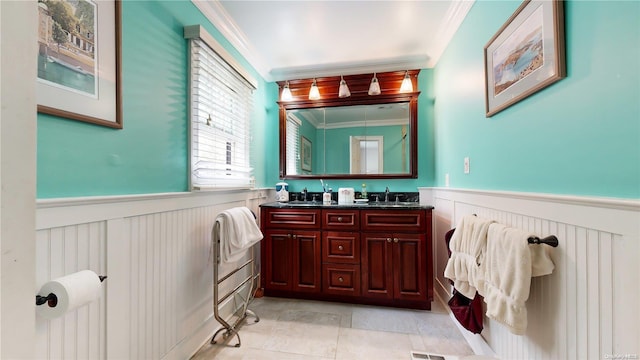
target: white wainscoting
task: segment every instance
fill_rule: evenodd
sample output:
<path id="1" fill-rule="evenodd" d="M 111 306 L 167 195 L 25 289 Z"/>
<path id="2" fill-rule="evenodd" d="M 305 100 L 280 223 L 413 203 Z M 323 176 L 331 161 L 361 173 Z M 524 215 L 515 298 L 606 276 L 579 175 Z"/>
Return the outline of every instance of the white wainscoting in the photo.
<path id="1" fill-rule="evenodd" d="M 213 316 L 213 259 L 211 255 L 211 232 L 217 214 L 226 209 L 237 206 L 247 206 L 258 214 L 259 204 L 271 198 L 269 190 L 180 193 L 39 201 L 36 220 L 37 233 L 36 252 L 36 291 L 49 280 L 87 268 L 108 277 L 103 284 L 103 294 L 99 300 L 52 320 L 36 317 L 36 359 L 188 359 L 220 326 Z M 229 319 L 237 305 L 233 296 L 222 307 L 221 315 Z M 223 264 L 220 269 L 220 278 L 234 268 L 235 264 Z M 230 279 L 221 291 L 234 287 L 234 277 L 240 279 L 244 275 L 240 272 Z"/>
<path id="2" fill-rule="evenodd" d="M 496 356 L 502 359 L 600 359 L 621 356 L 638 359 L 640 355 L 640 214 L 640 201 L 503 192 L 476 191 L 444 188 L 420 188 L 421 202 L 435 205 L 434 218 L 435 293 L 446 303 L 451 293 L 449 283 L 442 275 L 448 258 L 444 238 L 445 232 L 454 227 L 463 216 L 473 214 L 536 233 L 540 236 L 557 235 L 560 245 L 552 251 L 556 270 L 550 275 L 533 279 L 527 307 L 528 313 L 528 330 L 524 336 L 515 336 L 498 323 L 485 318 L 485 328 L 480 336 L 463 330 L 476 353 Z"/>

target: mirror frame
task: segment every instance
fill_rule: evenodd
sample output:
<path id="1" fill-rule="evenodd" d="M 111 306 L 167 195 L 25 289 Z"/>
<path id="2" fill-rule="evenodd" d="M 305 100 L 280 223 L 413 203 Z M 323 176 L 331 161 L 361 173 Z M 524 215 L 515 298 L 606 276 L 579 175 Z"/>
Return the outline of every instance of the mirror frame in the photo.
<path id="1" fill-rule="evenodd" d="M 352 96 L 345 98 L 338 98 L 338 92 L 341 76 L 315 78 L 322 99 L 314 100 L 308 100 L 308 92 L 314 79 L 292 80 L 288 81 L 294 99 L 290 101 L 277 101 L 279 108 L 279 178 L 285 179 L 397 179 L 418 177 L 418 99 L 419 91 L 404 93 L 399 92 L 400 86 L 406 71 L 375 73 L 381 88 L 381 95 L 368 95 L 369 86 L 374 74 L 365 74 L 344 76 Z M 298 174 L 294 175 L 286 173 L 286 126 L 287 110 L 344 106 L 385 104 L 409 102 L 409 122 L 410 126 L 409 135 L 411 140 L 409 149 L 410 157 L 408 173 L 379 174 Z M 410 75 L 414 89 L 417 89 L 417 76 L 420 70 L 411 70 L 406 72 Z M 287 81 L 279 81 L 279 95 Z"/>

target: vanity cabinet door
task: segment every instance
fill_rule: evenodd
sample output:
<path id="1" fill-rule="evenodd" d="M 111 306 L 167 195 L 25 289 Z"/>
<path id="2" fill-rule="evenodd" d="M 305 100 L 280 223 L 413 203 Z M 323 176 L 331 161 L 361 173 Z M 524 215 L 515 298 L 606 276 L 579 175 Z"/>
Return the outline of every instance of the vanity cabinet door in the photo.
<path id="1" fill-rule="evenodd" d="M 426 235 L 422 234 L 411 234 L 399 233 L 392 236 L 393 251 L 393 267 L 394 289 L 394 299 L 414 301 L 427 301 L 427 281 L 426 256 L 427 252 L 426 245 Z"/>
<path id="2" fill-rule="evenodd" d="M 293 277 L 292 281 L 292 290 L 298 292 L 307 292 L 318 293 L 321 289 L 321 235 L 320 231 L 297 231 L 292 232 L 291 243 L 291 250 L 293 263 L 292 272 Z"/>
<path id="3" fill-rule="evenodd" d="M 292 273 L 291 269 L 292 265 L 291 236 L 291 232 L 284 230 L 268 230 L 264 232 L 263 247 L 264 254 L 263 255 L 264 262 L 262 266 L 264 273 L 264 285 L 265 289 L 281 290 L 288 291 L 292 290 Z"/>
<path id="4" fill-rule="evenodd" d="M 394 291 L 393 278 L 393 256 L 392 249 L 391 234 L 377 233 L 363 233 L 361 247 L 362 260 L 361 264 L 362 270 L 362 287 L 361 292 L 364 297 L 389 299 L 393 298 Z"/>

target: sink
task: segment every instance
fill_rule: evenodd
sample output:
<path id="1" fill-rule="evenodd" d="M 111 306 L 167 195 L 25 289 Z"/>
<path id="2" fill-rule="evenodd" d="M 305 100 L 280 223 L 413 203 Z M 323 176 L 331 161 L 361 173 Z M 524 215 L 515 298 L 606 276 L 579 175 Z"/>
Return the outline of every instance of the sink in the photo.
<path id="1" fill-rule="evenodd" d="M 292 201 L 283 204 L 293 206 L 300 207 L 306 207 L 319 206 L 323 204 L 322 202 L 318 201 L 304 201 L 294 200 L 296 201 Z"/>

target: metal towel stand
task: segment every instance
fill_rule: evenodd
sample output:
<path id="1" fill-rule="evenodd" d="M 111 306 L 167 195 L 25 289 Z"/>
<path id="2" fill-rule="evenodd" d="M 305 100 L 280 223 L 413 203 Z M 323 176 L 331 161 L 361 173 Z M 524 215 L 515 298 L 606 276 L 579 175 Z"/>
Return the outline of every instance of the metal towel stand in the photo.
<path id="1" fill-rule="evenodd" d="M 255 244 L 250 248 L 251 258 L 220 279 L 218 279 L 220 262 L 221 262 L 220 237 L 215 235 L 219 233 L 219 224 L 216 220 L 213 231 L 212 239 L 218 239 L 213 243 L 214 261 L 213 269 L 214 285 L 213 289 L 214 303 L 214 313 L 215 319 L 224 326 L 216 332 L 211 339 L 210 344 L 217 344 L 216 337 L 218 334 L 223 332 L 223 338 L 227 339 L 231 336 L 235 335 L 239 341 L 234 347 L 241 347 L 241 342 L 237 327 L 249 316 L 254 316 L 256 324 L 260 319 L 253 311 L 248 309 L 249 302 L 253 300 L 254 288 L 259 283 L 258 279 L 260 274 L 255 271 Z M 242 301 L 241 314 L 233 324 L 230 324 L 221 317 L 219 311 L 220 304 L 233 295 L 237 295 Z M 232 290 L 224 295 L 220 299 L 219 289 L 220 285 L 226 280 L 248 266 L 250 267 L 250 274 L 238 285 Z M 239 291 L 246 283 L 249 283 L 249 290 L 246 298 L 241 295 Z M 237 310 L 234 314 L 239 312 Z"/>

